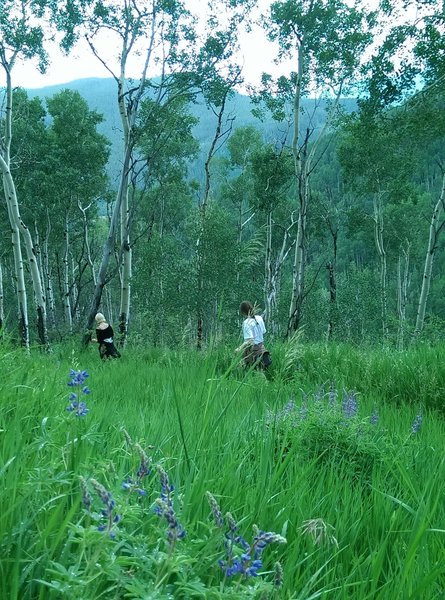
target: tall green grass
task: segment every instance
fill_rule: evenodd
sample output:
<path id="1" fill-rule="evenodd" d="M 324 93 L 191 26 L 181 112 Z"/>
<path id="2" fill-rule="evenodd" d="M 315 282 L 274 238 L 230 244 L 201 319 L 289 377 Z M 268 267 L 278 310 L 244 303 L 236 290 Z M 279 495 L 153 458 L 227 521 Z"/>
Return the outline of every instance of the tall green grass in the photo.
<path id="1" fill-rule="evenodd" d="M 0 597 L 15 600 L 126 598 L 262 598 L 346 600 L 433 600 L 445 597 L 444 423 L 441 416 L 445 378 L 440 349 L 423 348 L 401 353 L 336 346 L 301 346 L 273 348 L 274 365 L 267 379 L 260 373 L 242 373 L 229 349 L 205 353 L 128 349 L 120 361 L 102 364 L 93 350 L 80 354 L 74 348 L 60 347 L 51 355 L 0 350 L 0 499 Z M 217 561 L 225 558 L 225 529 L 217 528 L 205 495 L 209 490 L 218 501 L 223 515 L 230 511 L 238 525 L 238 532 L 249 541 L 253 540 L 253 526 L 285 536 L 287 544 L 271 544 L 264 549 L 262 569 L 257 577 L 225 577 Z M 167 523 L 152 510 L 161 490 L 156 465 L 163 466 L 174 486 L 173 507 L 188 535 L 171 545 L 166 537 Z M 88 415 L 79 418 L 67 412 L 69 369 L 88 370 Z M 112 493 L 121 522 L 114 524 L 115 538 L 98 530 L 101 504 L 90 482 L 96 480 Z M 152 472 L 140 482 L 147 495 L 122 489 L 122 482 L 135 475 L 140 461 L 137 443 L 151 456 Z M 350 419 L 342 417 L 343 389 L 357 392 L 358 414 Z M 95 507 L 91 515 L 83 508 L 80 476 L 87 482 Z M 278 561 L 283 567 L 283 586 L 274 586 L 274 566 Z M 420 410 L 424 417 L 416 435 L 410 429 Z M 308 397 L 308 410 L 302 418 L 303 391 Z M 292 397 L 296 406 L 287 414 L 282 411 Z M 371 426 L 369 416 L 377 409 L 379 422 Z M 334 405 L 329 396 L 330 387 L 338 393 Z"/>

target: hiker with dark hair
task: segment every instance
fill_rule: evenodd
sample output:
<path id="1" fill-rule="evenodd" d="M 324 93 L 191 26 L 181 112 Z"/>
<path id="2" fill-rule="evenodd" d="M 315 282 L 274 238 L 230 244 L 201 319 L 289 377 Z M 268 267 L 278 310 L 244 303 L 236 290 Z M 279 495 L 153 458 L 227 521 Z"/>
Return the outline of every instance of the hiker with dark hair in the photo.
<path id="1" fill-rule="evenodd" d="M 264 347 L 264 336 L 266 329 L 264 321 L 261 315 L 255 314 L 255 309 L 251 302 L 247 301 L 243 301 L 240 305 L 240 314 L 245 318 L 242 324 L 243 344 L 236 349 L 235 352 L 243 351 L 243 360 L 246 368 L 253 366 L 258 369 L 265 369 L 270 365 L 271 361 L 270 354 Z"/>

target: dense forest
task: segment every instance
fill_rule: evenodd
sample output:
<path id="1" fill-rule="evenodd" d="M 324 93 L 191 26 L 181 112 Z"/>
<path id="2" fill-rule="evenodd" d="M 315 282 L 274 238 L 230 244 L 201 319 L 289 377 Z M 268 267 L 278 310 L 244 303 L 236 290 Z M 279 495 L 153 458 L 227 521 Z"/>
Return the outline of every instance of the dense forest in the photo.
<path id="1" fill-rule="evenodd" d="M 0 61 L 6 81 L 1 104 L 0 165 L 3 179 L 0 249 L 0 321 L 2 333 L 20 344 L 38 343 L 46 347 L 72 333 L 86 336 L 99 309 L 119 328 L 121 344 L 129 340 L 157 345 L 198 346 L 235 335 L 239 326 L 238 305 L 245 298 L 256 302 L 273 336 L 284 339 L 302 331 L 307 339 L 383 343 L 403 348 L 414 341 L 443 338 L 445 265 L 444 238 L 444 161 L 445 127 L 443 106 L 444 50 L 444 13 L 435 2 L 382 3 L 375 12 L 337 0 L 274 1 L 262 21 L 264 35 L 277 42 L 277 60 L 294 57 L 295 70 L 276 78 L 264 73 L 261 87 L 240 95 L 243 73 L 234 59 L 241 28 L 249 26 L 254 0 L 210 3 L 206 32 L 198 36 L 194 15 L 180 2 L 107 2 L 70 0 L 64 3 L 6 0 L 0 13 Z M 110 79 L 76 81 L 68 85 L 29 91 L 14 86 L 14 65 L 18 59 L 34 61 L 43 70 L 50 59 L 44 45 L 51 34 L 66 52 L 80 36 L 88 41 L 92 60 L 100 60 L 109 70 Z M 102 30 L 114 31 L 116 56 L 102 54 L 95 40 Z M 129 79 L 126 67 L 133 52 L 141 61 L 140 77 Z M 150 79 L 148 67 L 155 63 L 160 74 Z"/>

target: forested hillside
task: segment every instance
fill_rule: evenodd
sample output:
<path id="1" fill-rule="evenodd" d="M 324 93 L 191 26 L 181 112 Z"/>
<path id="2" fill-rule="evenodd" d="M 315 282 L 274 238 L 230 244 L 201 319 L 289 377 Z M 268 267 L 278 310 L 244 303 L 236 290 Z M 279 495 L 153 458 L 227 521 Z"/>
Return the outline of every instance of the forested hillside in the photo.
<path id="1" fill-rule="evenodd" d="M 444 318 L 444 215 L 443 152 L 445 128 L 439 82 L 442 76 L 440 19 L 427 1 L 422 9 L 430 29 L 394 29 L 378 48 L 375 33 L 393 8 L 385 6 L 378 13 L 320 1 L 316 19 L 298 17 L 312 11 L 303 2 L 295 15 L 286 1 L 273 6 L 264 24 L 265 33 L 280 44 L 281 58 L 294 56 L 297 71 L 274 78 L 266 73 L 250 97 L 237 93 L 243 75 L 234 60 L 239 24 L 249 22 L 248 1 L 229 7 L 228 20 L 219 23 L 218 36 L 212 28 L 205 43 L 195 36 L 192 16 L 178 6 L 162 7 L 167 29 L 153 34 L 166 53 L 155 57 L 164 75 L 152 79 L 147 76 L 147 63 L 152 59 L 150 43 L 139 79 L 128 78 L 126 60 L 133 51 L 139 57 L 152 16 L 136 12 L 131 18 L 114 7 L 113 20 L 129 27 L 127 36 L 116 35 L 121 61 L 115 64 L 106 53 L 98 57 L 115 77 L 83 80 L 40 90 L 14 89 L 13 62 L 23 48 L 13 36 L 4 45 L 2 64 L 7 76 L 2 115 L 2 171 L 5 191 L 2 212 L 0 317 L 3 331 L 27 345 L 34 339 L 45 345 L 68 334 L 89 331 L 99 309 L 119 328 L 122 343 L 129 339 L 164 345 L 202 345 L 237 334 L 239 300 L 249 298 L 259 306 L 272 338 L 290 338 L 298 331 L 309 339 L 388 343 L 403 348 L 414 340 L 441 338 Z M 81 25 L 89 32 L 93 58 L 99 55 L 93 41 L 99 29 L 110 27 L 110 14 L 99 11 L 92 20 L 86 11 Z M 68 49 L 76 24 L 55 14 L 49 21 L 64 37 Z M 397 71 L 392 65 L 403 48 L 415 48 L 416 58 Z M 23 55 L 24 60 L 44 56 L 44 40 L 28 39 L 35 45 Z M 191 43 L 184 49 L 179 32 Z"/>
<path id="2" fill-rule="evenodd" d="M 78 92 L 86 101 L 90 109 L 96 111 L 103 116 L 103 120 L 98 126 L 98 130 L 111 142 L 110 155 L 107 168 L 107 172 L 112 182 L 117 181 L 119 176 L 123 142 L 122 137 L 122 125 L 120 121 L 119 110 L 115 100 L 115 82 L 110 78 L 89 78 L 58 85 L 49 86 L 44 88 L 27 90 L 29 98 L 39 97 L 40 99 L 51 98 L 65 89 Z M 192 115 L 200 120 L 193 127 L 193 134 L 200 143 L 199 159 L 190 160 L 188 166 L 188 177 L 202 181 L 204 176 L 204 160 L 212 139 L 216 124 L 216 117 L 201 96 L 189 108 Z M 229 101 L 227 107 L 227 114 L 233 119 L 233 129 L 250 125 L 257 127 L 262 133 L 265 140 L 275 141 L 280 133 L 280 127 L 269 115 L 261 121 L 252 114 L 254 107 L 249 97 L 234 91 L 233 97 Z M 303 104 L 304 108 L 302 128 L 310 127 L 321 128 L 326 118 L 326 102 L 313 99 L 304 99 Z M 341 102 L 345 111 L 350 112 L 357 106 L 354 99 L 342 98 Z M 226 154 L 227 150 L 224 145 L 220 152 Z"/>

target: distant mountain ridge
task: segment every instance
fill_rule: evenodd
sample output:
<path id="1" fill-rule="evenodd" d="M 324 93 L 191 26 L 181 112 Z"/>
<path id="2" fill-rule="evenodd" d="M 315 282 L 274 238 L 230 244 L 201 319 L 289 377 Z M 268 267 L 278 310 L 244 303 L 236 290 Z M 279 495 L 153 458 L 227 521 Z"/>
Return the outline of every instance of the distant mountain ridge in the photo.
<path id="1" fill-rule="evenodd" d="M 116 98 L 116 81 L 112 78 L 87 78 L 35 89 L 27 89 L 30 98 L 38 96 L 42 99 L 53 96 L 64 89 L 75 90 L 85 99 L 90 109 L 95 110 L 104 116 L 104 120 L 97 129 L 111 141 L 111 150 L 108 171 L 112 184 L 116 184 L 119 176 L 122 152 L 122 128 Z M 274 121 L 261 122 L 253 116 L 251 111 L 253 107 L 250 97 L 236 92 L 228 104 L 227 112 L 236 117 L 233 128 L 250 125 L 254 125 L 264 134 L 266 139 L 273 139 L 278 136 L 279 126 Z M 191 107 L 191 112 L 200 119 L 194 130 L 194 134 L 201 144 L 201 158 L 191 165 L 190 176 L 200 179 L 200 171 L 202 171 L 203 157 L 209 145 L 214 133 L 216 120 L 215 115 L 203 104 L 196 104 Z M 322 105 L 314 110 L 316 100 L 310 99 L 303 99 L 303 106 L 315 111 L 311 124 L 321 128 L 325 118 L 325 112 Z M 355 100 L 346 98 L 342 101 L 347 110 L 353 110 L 355 106 Z M 307 125 L 307 120 L 303 115 L 301 127 L 305 129 Z"/>

